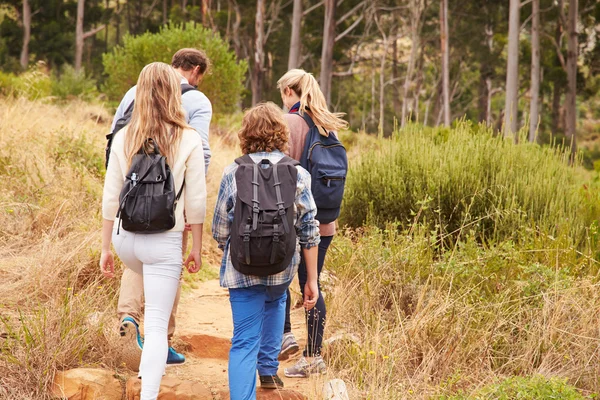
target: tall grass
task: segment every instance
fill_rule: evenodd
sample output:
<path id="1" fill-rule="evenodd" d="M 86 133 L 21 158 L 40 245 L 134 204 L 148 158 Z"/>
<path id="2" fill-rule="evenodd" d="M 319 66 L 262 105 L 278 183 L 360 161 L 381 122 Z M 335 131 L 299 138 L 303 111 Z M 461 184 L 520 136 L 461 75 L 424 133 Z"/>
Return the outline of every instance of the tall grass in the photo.
<path id="1" fill-rule="evenodd" d="M 494 135 L 490 129 L 467 122 L 459 122 L 455 128 L 430 128 L 414 125 L 398 130 L 378 147 L 362 153 L 360 158 L 350 168 L 341 223 L 356 227 L 368 222 L 383 227 L 387 221 L 396 221 L 405 229 L 419 216 L 418 221 L 439 234 L 474 232 L 480 240 L 502 240 L 513 237 L 525 227 L 555 235 L 565 231 L 579 244 L 585 244 L 588 231 L 600 215 L 600 190 L 584 185 L 580 169 L 568 165 L 569 152 L 558 148 L 546 147 L 525 143 L 515 146 L 513 142 Z"/>
<path id="2" fill-rule="evenodd" d="M 327 351 L 328 358 L 340 377 L 351 383 L 354 390 L 367 399 L 433 398 L 444 395 L 468 394 L 506 377 L 535 375 L 563 378 L 587 395 L 600 391 L 598 352 L 600 348 L 600 294 L 597 276 L 577 276 L 582 262 L 577 251 L 566 237 L 556 238 L 540 248 L 531 240 L 528 246 L 516 247 L 508 241 L 484 248 L 473 238 L 465 240 L 462 245 L 440 258 L 432 248 L 428 230 L 423 228 L 399 233 L 395 225 L 385 230 L 365 228 L 336 237 L 329 254 L 327 265 L 330 275 L 325 288 L 328 304 L 328 332 L 332 334 L 341 331 L 359 336 L 359 345 L 331 346 Z M 473 398 L 514 398 L 490 396 Z"/>

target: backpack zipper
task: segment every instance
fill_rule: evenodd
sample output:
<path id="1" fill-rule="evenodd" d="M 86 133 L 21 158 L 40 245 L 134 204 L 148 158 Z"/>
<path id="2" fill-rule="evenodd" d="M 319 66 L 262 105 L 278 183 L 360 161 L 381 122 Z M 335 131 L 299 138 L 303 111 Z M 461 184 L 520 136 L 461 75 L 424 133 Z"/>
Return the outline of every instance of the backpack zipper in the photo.
<path id="1" fill-rule="evenodd" d="M 311 156 L 312 158 L 312 152 L 315 147 L 321 143 L 319 142 L 315 142 L 309 149 L 308 153 L 308 157 L 307 157 L 310 162 L 312 162 Z M 336 144 L 330 145 L 322 145 L 323 149 L 324 148 L 341 147 L 345 149 L 345 147 L 340 143 Z"/>

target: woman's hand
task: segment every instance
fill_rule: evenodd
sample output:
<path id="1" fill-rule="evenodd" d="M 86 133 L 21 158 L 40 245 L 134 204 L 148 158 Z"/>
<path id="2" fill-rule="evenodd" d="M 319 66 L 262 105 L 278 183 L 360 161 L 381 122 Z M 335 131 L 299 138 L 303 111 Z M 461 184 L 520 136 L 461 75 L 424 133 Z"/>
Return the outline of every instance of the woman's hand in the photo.
<path id="1" fill-rule="evenodd" d="M 112 278 L 115 276 L 114 271 L 114 257 L 112 251 L 108 250 L 109 251 L 102 251 L 100 261 L 100 267 L 102 272 L 104 276 L 108 278 Z"/>
<path id="2" fill-rule="evenodd" d="M 191 273 L 195 273 L 199 271 L 202 266 L 202 262 L 201 255 L 199 250 L 192 250 L 188 256 L 185 262 L 185 266 L 188 272 Z"/>
<path id="3" fill-rule="evenodd" d="M 305 284 L 304 291 L 304 302 L 303 306 L 307 311 L 312 309 L 315 306 L 320 294 L 319 293 L 318 285 L 316 280 L 309 281 Z"/>

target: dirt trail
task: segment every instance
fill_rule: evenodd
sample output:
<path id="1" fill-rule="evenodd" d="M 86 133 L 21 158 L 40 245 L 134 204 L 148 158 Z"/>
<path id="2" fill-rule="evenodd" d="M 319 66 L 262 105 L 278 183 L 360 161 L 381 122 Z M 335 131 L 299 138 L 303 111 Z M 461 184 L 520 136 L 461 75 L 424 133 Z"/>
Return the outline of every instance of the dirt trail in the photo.
<path id="1" fill-rule="evenodd" d="M 211 388 L 213 393 L 227 389 L 228 385 L 227 374 L 228 353 L 233 329 L 228 292 L 219 286 L 219 281 L 215 279 L 200 283 L 198 288 L 182 294 L 177 317 L 178 322 L 174 344 L 177 349 L 182 350 L 186 356 L 186 363 L 181 366 L 167 368 L 167 375 L 186 380 L 201 382 Z M 309 379 L 289 379 L 284 377 L 283 369 L 294 364 L 301 353 L 299 352 L 290 359 L 280 363 L 279 375 L 284 381 L 286 389 L 292 389 L 302 393 L 310 399 L 316 399 L 325 378 L 316 376 Z M 293 330 L 302 348 L 306 339 L 302 340 L 306 335 L 303 309 L 299 308 L 292 310 L 292 322 Z"/>

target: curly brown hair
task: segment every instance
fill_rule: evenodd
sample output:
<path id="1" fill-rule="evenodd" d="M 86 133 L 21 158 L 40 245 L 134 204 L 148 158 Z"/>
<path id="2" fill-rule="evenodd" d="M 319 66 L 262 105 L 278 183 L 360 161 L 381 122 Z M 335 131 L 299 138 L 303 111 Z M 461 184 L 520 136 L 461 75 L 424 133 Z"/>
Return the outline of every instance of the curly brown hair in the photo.
<path id="1" fill-rule="evenodd" d="M 283 117 L 282 110 L 271 102 L 259 104 L 245 112 L 242 122 L 242 126 L 238 134 L 241 149 L 243 154 L 247 154 L 259 152 L 271 152 L 277 150 L 283 152 L 287 151 L 288 147 L 289 129 L 286 122 Z"/>

